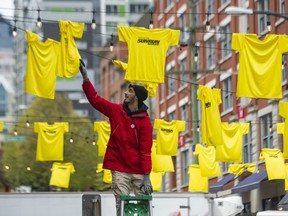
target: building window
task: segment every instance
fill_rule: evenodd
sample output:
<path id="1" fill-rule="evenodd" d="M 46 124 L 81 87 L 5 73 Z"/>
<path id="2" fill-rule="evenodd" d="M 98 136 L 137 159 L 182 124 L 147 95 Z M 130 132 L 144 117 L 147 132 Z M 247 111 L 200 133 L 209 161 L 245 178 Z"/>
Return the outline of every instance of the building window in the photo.
<path id="1" fill-rule="evenodd" d="M 214 37 L 212 37 L 205 43 L 207 44 L 206 51 L 206 52 L 207 68 L 211 68 L 214 64 L 215 66 L 215 54 L 214 41 Z"/>
<path id="2" fill-rule="evenodd" d="M 206 0 L 206 12 L 211 13 L 209 14 L 213 14 L 214 10 L 214 0 Z"/>
<path id="3" fill-rule="evenodd" d="M 251 127 L 249 131 L 249 132 L 243 136 L 243 163 L 252 163 L 252 132 Z M 250 124 L 251 126 L 251 123 Z"/>
<path id="4" fill-rule="evenodd" d="M 188 119 L 188 104 L 187 103 L 181 106 L 181 119 L 187 121 Z"/>
<path id="5" fill-rule="evenodd" d="M 183 183 L 181 184 L 185 185 L 188 185 L 189 181 L 188 171 L 189 165 L 189 153 L 188 149 L 182 152 L 182 171 Z"/>
<path id="6" fill-rule="evenodd" d="M 200 0 L 195 0 L 193 6 L 193 11 L 195 14 L 193 16 L 194 24 L 193 22 L 194 26 L 199 26 L 200 24 L 200 17 L 198 13 L 196 13 L 200 11 Z"/>
<path id="7" fill-rule="evenodd" d="M 130 7 L 130 13 L 141 13 L 145 11 L 146 11 L 146 10 L 148 6 L 149 5 L 143 4 L 131 4 Z"/>
<path id="8" fill-rule="evenodd" d="M 170 95 L 174 93 L 175 91 L 175 86 L 176 88 L 175 83 L 175 74 L 171 74 L 170 76 L 169 74 L 168 81 L 168 95 Z M 173 71 L 176 69 L 173 67 L 168 71 Z"/>
<path id="9" fill-rule="evenodd" d="M 259 27 L 258 25 L 259 30 L 258 28 L 260 34 L 264 34 L 266 32 L 267 24 L 267 15 L 265 14 L 259 14 L 258 17 L 258 21 Z M 265 0 L 258 0 L 258 10 L 261 11 L 269 11 L 269 1 Z"/>
<path id="10" fill-rule="evenodd" d="M 260 118 L 261 132 L 261 144 L 262 148 L 272 148 L 273 135 L 271 130 L 272 126 L 272 114 L 270 113 L 266 115 L 265 115 Z"/>
<path id="11" fill-rule="evenodd" d="M 222 53 L 222 58 L 224 58 L 231 54 L 231 40 L 230 27 L 230 23 L 227 25 L 222 27 L 223 31 L 223 39 L 221 43 Z"/>
<path id="12" fill-rule="evenodd" d="M 187 66 L 187 58 L 185 58 L 181 60 L 180 63 L 180 85 L 183 86 L 187 85 L 187 72 L 186 74 Z"/>
<path id="13" fill-rule="evenodd" d="M 174 3 L 173 0 L 167 0 L 167 7 L 172 7 L 173 3 Z"/>
<path id="14" fill-rule="evenodd" d="M 282 82 L 286 82 L 287 78 L 286 68 L 287 64 L 286 57 L 285 55 L 282 55 Z"/>
<path id="15" fill-rule="evenodd" d="M 250 33 L 250 29 L 249 16 L 246 16 L 246 33 Z"/>
<path id="16" fill-rule="evenodd" d="M 174 53 L 172 52 L 176 49 L 175 48 L 174 46 L 170 46 L 167 51 L 166 56 L 168 56 L 172 53 Z M 174 22 L 167 27 L 169 29 L 173 29 L 174 27 Z"/>
<path id="17" fill-rule="evenodd" d="M 182 30 L 181 32 L 181 36 L 180 40 L 181 42 L 185 42 L 188 38 L 189 37 L 189 33 L 187 32 L 186 31 L 187 27 L 186 29 L 187 25 L 186 20 L 186 12 L 182 13 L 179 17 L 179 26 Z"/>
<path id="18" fill-rule="evenodd" d="M 170 113 L 169 114 L 169 121 L 171 121 L 175 119 L 176 119 L 176 112 L 174 111 Z"/>
<path id="19" fill-rule="evenodd" d="M 165 96 L 165 84 L 160 84 L 160 100 L 164 100 Z"/>
<path id="20" fill-rule="evenodd" d="M 223 87 L 222 91 L 223 103 L 223 111 L 226 111 L 230 109 L 231 107 L 232 109 L 232 80 L 231 76 L 222 81 Z"/>
<path id="21" fill-rule="evenodd" d="M 186 26 L 186 14 L 184 11 L 179 17 L 179 27 L 184 29 Z"/>
<path id="22" fill-rule="evenodd" d="M 281 14 L 285 14 L 285 0 L 279 0 L 279 11 Z"/>
<path id="23" fill-rule="evenodd" d="M 115 16 L 118 14 L 118 6 L 116 5 L 106 5 L 106 14 L 110 15 Z"/>
<path id="24" fill-rule="evenodd" d="M 137 5 L 132 4 L 131 6 L 130 4 L 129 10 L 130 8 L 130 13 L 136 13 L 137 9 L 136 5 L 137 7 Z"/>

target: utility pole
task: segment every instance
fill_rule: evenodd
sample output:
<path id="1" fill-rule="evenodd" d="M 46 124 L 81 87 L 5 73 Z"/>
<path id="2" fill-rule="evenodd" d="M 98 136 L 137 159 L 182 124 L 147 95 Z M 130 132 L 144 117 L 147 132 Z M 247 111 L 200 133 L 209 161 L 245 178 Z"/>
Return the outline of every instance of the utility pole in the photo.
<path id="1" fill-rule="evenodd" d="M 197 64 L 194 60 L 195 53 L 196 53 L 194 48 L 196 40 L 196 29 L 195 22 L 194 18 L 195 14 L 194 0 L 189 0 L 190 15 L 189 19 L 190 21 L 189 28 L 191 32 L 190 35 L 190 46 L 191 56 L 190 57 L 191 65 L 192 82 L 191 87 L 191 96 L 192 116 L 192 123 L 193 143 L 193 149 L 198 142 L 199 144 L 199 138 L 197 128 L 198 123 L 199 123 L 198 117 L 198 113 L 197 92 L 197 84 L 196 86 L 197 80 L 197 74 L 196 70 L 197 68 Z M 198 157 L 194 156 L 194 154 L 192 154 L 192 164 L 198 164 Z"/>

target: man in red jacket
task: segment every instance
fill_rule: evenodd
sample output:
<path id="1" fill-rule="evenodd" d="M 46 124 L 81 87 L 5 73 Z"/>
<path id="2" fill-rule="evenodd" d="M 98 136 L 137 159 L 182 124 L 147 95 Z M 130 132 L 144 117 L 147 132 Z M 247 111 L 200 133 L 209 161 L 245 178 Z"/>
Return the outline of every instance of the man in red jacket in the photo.
<path id="1" fill-rule="evenodd" d="M 150 180 L 150 174 L 152 165 L 151 162 L 152 135 L 153 129 L 150 118 L 147 112 L 148 107 L 142 102 L 147 99 L 148 94 L 146 89 L 143 86 L 130 84 L 125 92 L 125 98 L 123 103 L 119 104 L 113 103 L 99 96 L 91 82 L 89 80 L 85 66 L 81 59 L 80 69 L 83 79 L 82 88 L 88 100 L 93 107 L 109 118 L 111 130 L 110 138 L 107 147 L 103 163 L 103 168 L 108 169 L 112 171 L 112 183 L 111 187 L 116 199 L 116 204 L 117 216 L 120 216 L 120 195 L 129 195 L 130 191 L 133 189 L 135 195 L 152 194 L 152 188 Z"/>

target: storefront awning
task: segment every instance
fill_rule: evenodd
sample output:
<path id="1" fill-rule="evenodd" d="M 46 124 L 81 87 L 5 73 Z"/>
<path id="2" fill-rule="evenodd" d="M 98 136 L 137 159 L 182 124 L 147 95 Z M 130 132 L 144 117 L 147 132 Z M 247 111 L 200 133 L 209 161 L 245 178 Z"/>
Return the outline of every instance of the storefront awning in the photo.
<path id="1" fill-rule="evenodd" d="M 225 184 L 226 184 L 232 180 L 234 179 L 235 175 L 233 174 L 229 174 L 227 175 L 216 183 L 209 187 L 209 192 L 212 193 L 217 193 L 217 192 L 222 190 Z"/>
<path id="2" fill-rule="evenodd" d="M 232 193 L 241 193 L 255 189 L 259 187 L 261 182 L 264 180 L 266 180 L 268 177 L 267 172 L 265 169 L 264 171 L 260 171 L 249 176 L 232 188 Z"/>

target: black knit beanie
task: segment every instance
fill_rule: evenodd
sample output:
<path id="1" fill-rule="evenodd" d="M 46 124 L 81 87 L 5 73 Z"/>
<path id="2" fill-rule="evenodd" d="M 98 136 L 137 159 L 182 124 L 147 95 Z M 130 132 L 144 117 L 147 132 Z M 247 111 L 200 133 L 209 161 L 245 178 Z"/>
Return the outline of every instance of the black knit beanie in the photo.
<path id="1" fill-rule="evenodd" d="M 141 85 L 129 84 L 129 87 L 132 87 L 134 91 L 136 96 L 138 99 L 139 104 L 143 103 L 143 101 L 145 101 L 147 99 L 148 95 L 148 93 L 146 89 L 142 86 Z"/>

